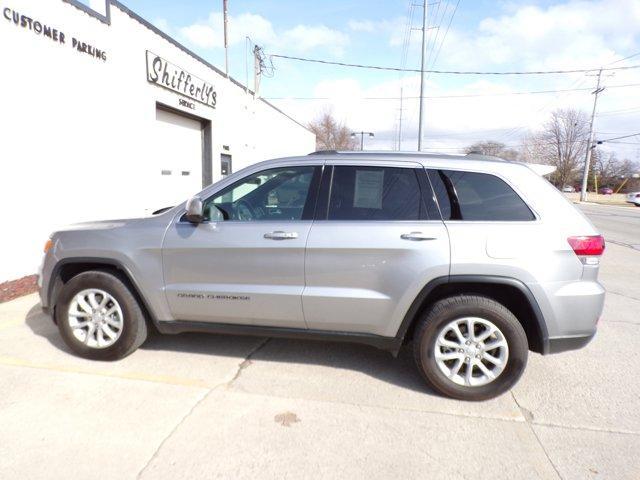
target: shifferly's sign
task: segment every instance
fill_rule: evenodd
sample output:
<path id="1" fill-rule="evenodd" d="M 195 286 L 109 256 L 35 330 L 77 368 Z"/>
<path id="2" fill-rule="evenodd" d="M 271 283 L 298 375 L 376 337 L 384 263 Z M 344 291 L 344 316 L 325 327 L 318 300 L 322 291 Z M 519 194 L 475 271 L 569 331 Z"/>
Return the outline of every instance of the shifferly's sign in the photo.
<path id="1" fill-rule="evenodd" d="M 159 56 L 146 50 L 147 76 L 148 81 L 178 93 L 210 107 L 215 108 L 217 100 L 217 93 L 214 87 L 205 81 L 189 73 Z"/>

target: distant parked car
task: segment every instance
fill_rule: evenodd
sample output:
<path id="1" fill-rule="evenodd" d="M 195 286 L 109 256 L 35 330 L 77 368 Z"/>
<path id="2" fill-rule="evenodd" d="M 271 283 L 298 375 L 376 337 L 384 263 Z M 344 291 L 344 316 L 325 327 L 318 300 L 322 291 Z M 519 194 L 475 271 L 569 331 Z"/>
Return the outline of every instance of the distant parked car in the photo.
<path id="1" fill-rule="evenodd" d="M 640 191 L 636 192 L 631 192 L 626 195 L 626 202 L 629 203 L 635 204 L 635 206 L 640 207 Z"/>
<path id="2" fill-rule="evenodd" d="M 599 193 L 603 195 L 611 195 L 614 193 L 613 189 L 612 189 L 608 187 L 602 187 L 601 189 L 600 187 Z"/>
<path id="3" fill-rule="evenodd" d="M 562 187 L 562 192 L 567 193 L 574 193 L 575 191 L 574 187 L 569 185 L 566 185 Z"/>

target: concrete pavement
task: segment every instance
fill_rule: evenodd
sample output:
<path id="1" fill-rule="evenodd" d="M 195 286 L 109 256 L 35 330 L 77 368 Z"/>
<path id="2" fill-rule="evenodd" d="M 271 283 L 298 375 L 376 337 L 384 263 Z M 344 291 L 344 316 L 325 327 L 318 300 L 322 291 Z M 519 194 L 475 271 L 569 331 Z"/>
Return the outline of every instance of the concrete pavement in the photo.
<path id="1" fill-rule="evenodd" d="M 640 477 L 640 380 L 629 360 L 636 357 L 640 324 L 640 251 L 610 242 L 604 257 L 601 278 L 609 292 L 598 335 L 586 349 L 548 357 L 531 354 L 525 375 L 513 391 L 494 400 L 469 404 L 442 398 L 426 389 L 406 351 L 397 359 L 367 346 L 307 341 L 207 335 L 153 336 L 139 351 L 117 363 L 90 362 L 70 355 L 49 318 L 42 314 L 33 295 L 0 306 L 0 478 L 102 478 L 106 479 L 221 478 L 451 478 L 635 479 Z M 608 240 L 621 232 L 599 225 Z"/>

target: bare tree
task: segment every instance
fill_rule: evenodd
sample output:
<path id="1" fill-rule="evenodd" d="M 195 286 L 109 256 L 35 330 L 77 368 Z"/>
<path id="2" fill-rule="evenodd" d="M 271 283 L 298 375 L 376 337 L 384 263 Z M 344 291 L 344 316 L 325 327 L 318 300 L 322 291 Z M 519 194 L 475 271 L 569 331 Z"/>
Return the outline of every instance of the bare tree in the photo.
<path id="1" fill-rule="evenodd" d="M 476 142 L 465 148 L 465 153 L 478 153 L 478 154 L 494 156 L 509 160 L 514 160 L 518 157 L 518 153 L 516 150 L 508 148 L 505 144 L 497 141 L 488 140 L 486 141 L 482 141 Z"/>
<path id="2" fill-rule="evenodd" d="M 634 175 L 640 173 L 640 165 L 636 162 L 626 159 L 622 160 L 617 158 L 615 152 L 607 152 L 597 149 L 593 152 L 594 164 L 593 170 L 598 179 L 599 186 L 607 186 L 615 189 L 626 180 L 625 186 L 635 186 Z"/>
<path id="3" fill-rule="evenodd" d="M 551 117 L 544 125 L 541 131 L 529 135 L 525 140 L 521 151 L 523 160 L 538 163 L 546 163 L 556 166 L 556 170 L 551 176 L 552 182 L 560 187 L 574 182 L 579 175 L 579 169 L 583 163 L 589 136 L 589 127 L 587 115 L 581 111 L 573 109 L 560 109 L 552 112 Z"/>
<path id="4" fill-rule="evenodd" d="M 351 137 L 351 132 L 346 126 L 335 119 L 330 111 L 326 111 L 313 121 L 308 124 L 308 128 L 316 135 L 316 150 L 355 150 L 358 145 L 357 139 Z"/>

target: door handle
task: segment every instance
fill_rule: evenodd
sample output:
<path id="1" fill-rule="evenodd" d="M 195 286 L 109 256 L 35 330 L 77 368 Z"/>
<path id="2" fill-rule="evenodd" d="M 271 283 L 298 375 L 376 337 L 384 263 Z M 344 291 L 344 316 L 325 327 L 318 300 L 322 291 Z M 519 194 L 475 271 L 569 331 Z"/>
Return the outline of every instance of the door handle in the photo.
<path id="1" fill-rule="evenodd" d="M 411 232 L 409 233 L 401 234 L 400 238 L 405 240 L 416 241 L 420 241 L 433 240 L 437 239 L 435 237 L 431 237 L 426 235 L 421 232 Z"/>
<path id="2" fill-rule="evenodd" d="M 272 231 L 274 232 L 265 233 L 264 236 L 265 239 L 279 240 L 294 239 L 298 238 L 298 233 L 296 232 Z"/>

